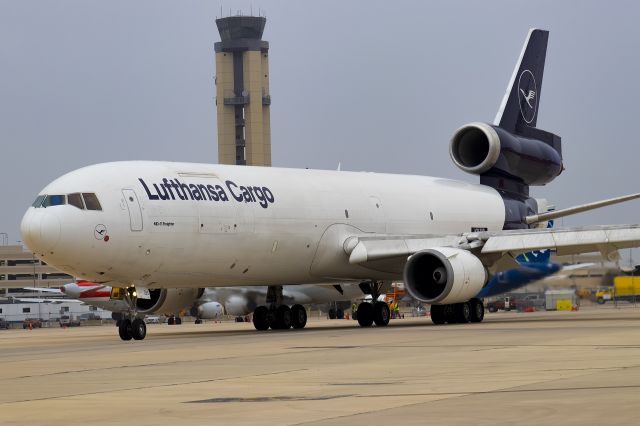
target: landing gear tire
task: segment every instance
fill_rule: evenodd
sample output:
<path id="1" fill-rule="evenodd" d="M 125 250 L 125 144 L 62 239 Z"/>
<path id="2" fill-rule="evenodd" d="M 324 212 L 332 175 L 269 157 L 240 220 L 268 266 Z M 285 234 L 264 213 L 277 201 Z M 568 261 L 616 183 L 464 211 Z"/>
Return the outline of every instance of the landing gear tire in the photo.
<path id="1" fill-rule="evenodd" d="M 475 298 L 469 301 L 471 315 L 470 320 L 473 323 L 479 323 L 483 321 L 485 310 L 482 300 Z"/>
<path id="2" fill-rule="evenodd" d="M 170 325 L 175 325 L 176 321 L 174 316 L 170 316 L 167 321 L 167 324 Z"/>
<path id="3" fill-rule="evenodd" d="M 365 327 L 370 327 L 373 323 L 374 320 L 373 315 L 373 305 L 367 302 L 363 302 L 358 306 L 357 313 L 357 320 L 360 326 Z"/>
<path id="4" fill-rule="evenodd" d="M 431 305 L 430 311 L 432 322 L 436 325 L 440 325 L 445 324 L 446 321 L 444 307 L 443 305 Z"/>
<path id="5" fill-rule="evenodd" d="M 378 301 L 373 306 L 373 320 L 377 326 L 386 326 L 389 324 L 390 316 L 390 310 L 388 305 L 384 302 Z"/>
<path id="6" fill-rule="evenodd" d="M 197 324 L 202 324 L 202 319 L 198 319 L 200 318 L 196 319 L 194 323 Z"/>
<path id="7" fill-rule="evenodd" d="M 175 320 L 175 324 L 177 325 L 181 325 L 182 323 L 182 319 L 180 317 L 176 317 Z"/>
<path id="8" fill-rule="evenodd" d="M 457 323 L 457 317 L 456 313 L 455 306 L 454 304 L 446 304 L 448 305 L 443 305 L 444 311 L 445 321 L 449 324 L 453 324 Z"/>
<path id="9" fill-rule="evenodd" d="M 301 329 L 305 327 L 307 322 L 307 316 L 306 309 L 302 305 L 296 304 L 291 309 L 291 326 L 295 329 Z"/>
<path id="10" fill-rule="evenodd" d="M 126 320 L 121 320 L 118 330 L 120 338 L 124 341 L 128 341 L 132 339 L 133 337 L 131 331 L 132 333 L 132 325 L 130 320 L 128 319 L 124 319 Z"/>
<path id="11" fill-rule="evenodd" d="M 471 310 L 470 305 L 467 301 L 462 303 L 458 303 L 454 305 L 455 317 L 457 323 L 465 324 L 470 322 L 471 318 Z"/>
<path id="12" fill-rule="evenodd" d="M 256 308 L 253 314 L 253 323 L 256 330 L 263 331 L 269 329 L 269 320 L 268 322 L 269 311 L 266 306 L 260 306 Z"/>
<path id="13" fill-rule="evenodd" d="M 135 340 L 143 340 L 146 336 L 146 325 L 144 321 L 139 318 L 135 318 L 131 324 L 131 331 L 130 336 Z"/>
<path id="14" fill-rule="evenodd" d="M 274 324 L 272 325 L 272 329 L 278 329 L 285 330 L 291 328 L 291 309 L 286 305 L 280 305 L 275 312 L 276 319 Z"/>

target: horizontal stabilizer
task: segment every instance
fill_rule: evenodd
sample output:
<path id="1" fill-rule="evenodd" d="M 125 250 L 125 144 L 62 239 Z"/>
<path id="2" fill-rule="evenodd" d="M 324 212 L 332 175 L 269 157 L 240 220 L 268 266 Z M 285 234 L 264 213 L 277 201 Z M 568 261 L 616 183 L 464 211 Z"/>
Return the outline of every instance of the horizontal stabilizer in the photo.
<path id="1" fill-rule="evenodd" d="M 615 204 L 640 198 L 640 193 L 628 195 L 595 202 L 565 209 L 552 211 L 529 216 L 524 219 L 527 224 L 532 224 L 559 218 L 572 215 L 583 212 Z"/>
<path id="2" fill-rule="evenodd" d="M 492 235 L 488 233 L 481 251 L 482 256 L 492 253 L 520 253 L 533 250 L 548 249 L 555 250 L 557 255 L 566 255 L 593 252 L 600 252 L 607 256 L 613 255 L 616 250 L 635 247 L 640 243 L 640 225 L 621 225 L 619 226 L 601 226 L 561 229 L 504 231 Z"/>

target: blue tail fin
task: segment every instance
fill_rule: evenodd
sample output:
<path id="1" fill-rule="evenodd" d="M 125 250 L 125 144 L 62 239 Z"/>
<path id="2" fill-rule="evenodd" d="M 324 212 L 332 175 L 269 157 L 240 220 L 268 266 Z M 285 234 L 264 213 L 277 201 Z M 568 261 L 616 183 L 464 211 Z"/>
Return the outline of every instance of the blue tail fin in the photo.
<path id="1" fill-rule="evenodd" d="M 530 127 L 535 128 L 537 123 L 538 109 L 545 63 L 548 38 L 548 31 L 532 28 L 529 32 L 519 60 L 515 68 L 500 108 L 495 119 L 494 124 L 512 133 L 520 134 L 524 128 Z"/>
<path id="2" fill-rule="evenodd" d="M 531 263 L 537 264 L 544 263 L 549 263 L 552 252 L 553 250 L 545 249 L 543 250 L 538 250 L 525 253 L 517 256 L 516 260 L 519 264 L 524 265 Z M 554 224 L 554 220 L 549 220 L 547 223 L 547 229 L 553 228 Z M 553 211 L 555 208 L 551 208 L 546 211 Z"/>

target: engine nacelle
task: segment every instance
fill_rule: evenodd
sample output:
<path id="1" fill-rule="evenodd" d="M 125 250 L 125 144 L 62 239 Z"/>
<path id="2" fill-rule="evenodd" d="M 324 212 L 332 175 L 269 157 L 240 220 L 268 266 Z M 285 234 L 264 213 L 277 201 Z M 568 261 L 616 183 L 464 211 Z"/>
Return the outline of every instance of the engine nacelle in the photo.
<path id="1" fill-rule="evenodd" d="M 422 302 L 430 304 L 447 304 L 465 302 L 477 295 L 487 281 L 488 273 L 480 260 L 467 250 L 445 247 L 438 247 L 418 252 L 409 257 L 404 269 L 404 284 L 411 295 Z"/>
<path id="2" fill-rule="evenodd" d="M 198 318 L 211 320 L 220 319 L 224 313 L 223 308 L 221 304 L 217 302 L 207 302 L 198 306 L 197 310 L 198 312 Z"/>
<path id="3" fill-rule="evenodd" d="M 153 313 L 160 314 L 167 314 L 167 315 L 179 313 L 183 309 L 188 308 L 198 299 L 202 296 L 204 289 L 192 288 L 172 288 L 168 289 L 149 289 L 150 299 L 137 298 L 136 303 L 137 312 L 141 314 L 149 314 Z"/>
<path id="4" fill-rule="evenodd" d="M 256 308 L 258 306 L 255 300 L 246 297 L 242 295 L 231 295 L 226 301 L 224 305 L 226 313 L 233 316 L 244 316 L 249 314 L 253 312 Z"/>
<path id="5" fill-rule="evenodd" d="M 468 173 L 480 175 L 492 170 L 514 177 L 528 185 L 544 185 L 550 182 L 562 172 L 563 168 L 560 144 L 560 138 L 550 133 L 537 129 L 528 129 L 531 137 L 512 134 L 500 127 L 478 122 L 474 122 L 461 127 L 454 134 L 450 143 L 450 156 L 457 167 Z M 548 143 L 535 137 L 546 139 Z"/>

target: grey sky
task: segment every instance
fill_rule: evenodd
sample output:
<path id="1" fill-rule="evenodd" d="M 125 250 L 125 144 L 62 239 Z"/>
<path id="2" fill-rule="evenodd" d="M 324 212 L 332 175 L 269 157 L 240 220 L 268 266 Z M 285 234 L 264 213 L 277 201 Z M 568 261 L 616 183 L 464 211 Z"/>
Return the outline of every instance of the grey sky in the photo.
<path id="1" fill-rule="evenodd" d="M 457 127 L 470 121 L 492 121 L 529 27 L 551 30 L 538 123 L 539 127 L 562 135 L 566 170 L 551 186 L 535 189 L 535 195 L 550 198 L 559 208 L 640 190 L 637 180 L 639 142 L 636 133 L 640 93 L 639 26 L 640 7 L 633 1 L 568 2 L 550 1 L 312 1 L 22 1 L 0 0 L 0 232 L 9 232 L 11 242 L 19 241 L 18 226 L 23 213 L 44 185 L 65 172 L 97 162 L 130 159 L 217 162 L 213 42 L 220 40 L 213 20 L 221 14 L 266 10 L 267 22 L 264 38 L 270 42 L 271 117 L 274 166 L 335 168 L 340 161 L 344 169 L 423 174 L 478 181 L 455 168 L 448 155 L 448 140 Z M 638 201 L 566 219 L 563 224 L 640 223 Z"/>

